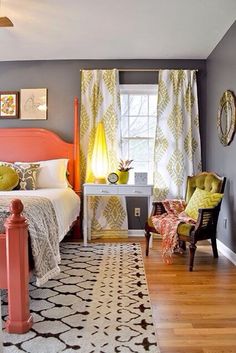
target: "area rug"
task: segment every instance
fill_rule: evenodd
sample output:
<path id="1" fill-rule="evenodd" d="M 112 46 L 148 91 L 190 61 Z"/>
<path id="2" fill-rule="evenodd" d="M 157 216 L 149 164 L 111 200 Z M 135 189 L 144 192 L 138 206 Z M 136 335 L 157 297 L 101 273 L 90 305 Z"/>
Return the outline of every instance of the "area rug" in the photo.
<path id="1" fill-rule="evenodd" d="M 39 288 L 35 286 L 35 282 L 30 283 L 31 310 L 34 318 L 34 324 L 31 330 L 26 334 L 20 335 L 4 333 L 4 353 L 28 352 L 33 353 L 73 353 L 77 352 L 86 353 L 111 353 L 118 352 L 125 353 L 160 352 L 158 347 L 152 319 L 151 309 L 140 245 L 128 243 L 120 244 L 92 244 L 86 247 L 80 244 L 62 243 L 61 248 L 62 259 L 61 266 L 61 273 L 53 280 L 48 281 L 46 285 Z M 4 315 L 3 319 L 6 319 L 7 305 L 3 298 L 2 310 Z"/>

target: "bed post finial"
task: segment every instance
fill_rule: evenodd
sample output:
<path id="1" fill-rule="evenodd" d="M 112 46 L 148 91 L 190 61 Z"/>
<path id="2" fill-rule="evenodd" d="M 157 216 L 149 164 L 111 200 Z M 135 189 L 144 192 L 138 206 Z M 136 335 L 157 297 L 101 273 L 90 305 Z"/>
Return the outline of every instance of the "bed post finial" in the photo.
<path id="1" fill-rule="evenodd" d="M 12 218 L 16 218 L 19 219 L 20 215 L 23 219 L 24 218 L 21 214 L 23 210 L 23 205 L 20 199 L 13 199 L 9 207 L 10 211 L 12 215 L 11 219 L 12 221 Z"/>
<path id="2" fill-rule="evenodd" d="M 79 104 L 78 97 L 75 97 L 74 100 L 74 188 L 75 192 L 79 193 L 80 191 L 80 178 L 79 159 L 79 113 Z"/>
<path id="3" fill-rule="evenodd" d="M 7 219 L 4 225 L 6 230 L 6 250 L 7 248 L 6 256 L 7 278 L 8 300 L 8 319 L 6 323 L 6 330 L 10 333 L 25 333 L 31 328 L 33 320 L 29 310 L 29 292 L 28 288 L 29 278 L 28 240 L 28 225 L 24 216 L 20 215 L 24 208 L 22 202 L 18 199 L 11 200 L 10 209 L 11 214 Z"/>

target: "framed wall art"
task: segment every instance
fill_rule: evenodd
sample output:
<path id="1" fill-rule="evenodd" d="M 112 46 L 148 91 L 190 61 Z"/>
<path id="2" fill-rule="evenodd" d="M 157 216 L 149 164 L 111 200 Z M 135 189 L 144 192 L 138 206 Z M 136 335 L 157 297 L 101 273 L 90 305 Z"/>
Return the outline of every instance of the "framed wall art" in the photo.
<path id="1" fill-rule="evenodd" d="M 19 117 L 18 113 L 19 111 L 18 106 L 19 108 L 19 92 L 14 91 L 8 91 L 2 92 L 1 90 L 0 95 L 0 118 L 8 118 L 6 119 L 13 118 L 17 118 Z"/>
<path id="2" fill-rule="evenodd" d="M 31 89 L 21 89 L 20 94 L 21 92 L 20 114 L 20 118 L 26 120 L 46 120 L 47 118 L 47 89 L 45 88 L 33 88 Z"/>
<path id="3" fill-rule="evenodd" d="M 146 172 L 136 172 L 134 173 L 135 185 L 147 185 L 148 177 L 148 173 Z"/>
<path id="4" fill-rule="evenodd" d="M 225 146 L 229 145 L 234 137 L 236 125 L 236 100 L 235 96 L 233 92 L 229 90 L 226 90 L 223 94 L 220 100 L 220 102 L 218 110 L 217 121 L 217 125 L 218 135 L 221 143 Z"/>

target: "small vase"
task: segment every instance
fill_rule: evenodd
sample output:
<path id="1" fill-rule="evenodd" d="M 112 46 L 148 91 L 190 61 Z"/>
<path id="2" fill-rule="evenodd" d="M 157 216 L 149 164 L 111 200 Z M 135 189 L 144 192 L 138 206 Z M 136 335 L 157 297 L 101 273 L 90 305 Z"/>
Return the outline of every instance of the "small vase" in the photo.
<path id="1" fill-rule="evenodd" d="M 117 173 L 119 177 L 118 184 L 126 184 L 128 183 L 129 175 L 129 171 L 119 171 L 118 169 Z"/>

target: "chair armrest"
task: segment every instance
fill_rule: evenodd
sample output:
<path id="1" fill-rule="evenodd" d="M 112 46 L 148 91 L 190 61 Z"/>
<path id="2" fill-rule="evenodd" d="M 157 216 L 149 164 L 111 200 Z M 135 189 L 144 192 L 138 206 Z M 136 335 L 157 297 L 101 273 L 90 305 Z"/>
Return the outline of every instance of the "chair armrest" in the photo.
<path id="1" fill-rule="evenodd" d="M 145 231 L 151 232 L 155 232 L 155 229 L 153 223 L 152 225 L 152 220 L 150 223 L 150 218 L 157 215 L 162 215 L 160 214 L 166 213 L 166 211 L 164 207 L 162 202 L 160 201 L 156 201 L 152 202 L 152 208 L 151 213 L 148 217 L 147 221 L 145 223 Z"/>
<path id="2" fill-rule="evenodd" d="M 164 207 L 162 202 L 160 201 L 154 201 L 153 203 L 152 201 L 152 206 L 151 215 L 150 213 L 149 217 L 157 215 L 162 215 L 160 214 L 166 213 L 166 211 Z"/>
<path id="3" fill-rule="evenodd" d="M 218 204 L 216 207 L 212 208 L 202 208 L 198 210 L 198 217 L 195 228 L 196 230 L 198 229 L 205 228 L 216 228 L 219 212 L 220 208 L 219 210 Z"/>

